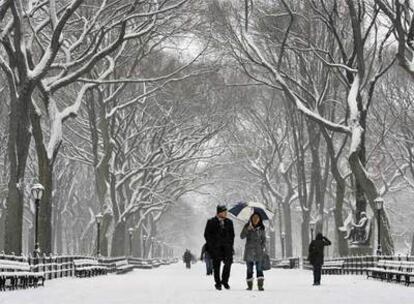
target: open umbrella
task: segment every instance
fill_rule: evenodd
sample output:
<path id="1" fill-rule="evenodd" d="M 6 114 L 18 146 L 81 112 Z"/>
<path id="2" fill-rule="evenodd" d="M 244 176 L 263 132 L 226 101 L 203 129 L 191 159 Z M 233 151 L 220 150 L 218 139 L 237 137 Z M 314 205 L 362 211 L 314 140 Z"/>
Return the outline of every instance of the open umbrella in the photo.
<path id="1" fill-rule="evenodd" d="M 253 213 L 259 213 L 261 216 L 262 220 L 269 220 L 273 217 L 273 213 L 269 210 L 266 207 L 266 206 L 261 203 L 255 202 L 238 202 L 232 207 L 228 210 L 228 212 L 235 216 L 238 219 L 244 221 L 248 221 Z"/>

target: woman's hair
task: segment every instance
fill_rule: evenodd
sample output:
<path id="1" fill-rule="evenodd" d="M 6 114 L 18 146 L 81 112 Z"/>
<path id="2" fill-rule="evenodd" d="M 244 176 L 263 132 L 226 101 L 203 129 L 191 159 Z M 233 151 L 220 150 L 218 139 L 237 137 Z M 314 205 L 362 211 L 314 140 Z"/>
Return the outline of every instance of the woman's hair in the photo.
<path id="1" fill-rule="evenodd" d="M 260 227 L 259 228 L 264 230 L 265 228 L 263 223 L 262 218 L 260 214 L 261 213 L 255 212 L 254 212 L 251 216 L 249 221 L 253 224 L 251 225 L 255 225 L 253 223 L 253 216 L 256 215 L 259 217 L 259 222 L 256 226 L 256 227 Z"/>
<path id="2" fill-rule="evenodd" d="M 322 233 L 317 233 L 316 238 L 316 240 L 322 240 L 323 238 L 323 237 Z"/>

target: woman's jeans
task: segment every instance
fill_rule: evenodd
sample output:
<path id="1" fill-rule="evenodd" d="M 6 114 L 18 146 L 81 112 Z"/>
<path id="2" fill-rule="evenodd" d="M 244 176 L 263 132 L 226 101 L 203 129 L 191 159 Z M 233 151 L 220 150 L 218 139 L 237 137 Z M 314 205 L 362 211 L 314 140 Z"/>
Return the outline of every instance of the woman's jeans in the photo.
<path id="1" fill-rule="evenodd" d="M 209 275 L 213 273 L 213 263 L 211 258 L 209 257 L 205 257 L 204 262 L 205 260 L 206 265 L 207 275 Z"/>
<path id="2" fill-rule="evenodd" d="M 254 266 L 256 266 L 256 277 L 259 278 L 264 278 L 263 271 L 263 265 L 262 261 L 248 261 L 246 262 L 247 270 L 247 278 L 246 276 L 247 281 L 249 281 L 253 280 L 253 274 Z"/>

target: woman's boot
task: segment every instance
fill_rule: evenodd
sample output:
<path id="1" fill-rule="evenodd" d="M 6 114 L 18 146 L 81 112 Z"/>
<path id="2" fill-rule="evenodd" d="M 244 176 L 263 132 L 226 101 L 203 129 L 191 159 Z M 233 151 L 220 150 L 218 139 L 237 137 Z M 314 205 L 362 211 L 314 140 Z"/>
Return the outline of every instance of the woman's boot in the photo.
<path id="1" fill-rule="evenodd" d="M 252 290 L 253 288 L 253 279 L 247 279 L 247 289 L 245 290 Z"/>
<path id="2" fill-rule="evenodd" d="M 264 286 L 264 278 L 259 278 L 257 279 L 258 283 L 258 290 L 260 291 L 264 291 L 263 284 Z"/>

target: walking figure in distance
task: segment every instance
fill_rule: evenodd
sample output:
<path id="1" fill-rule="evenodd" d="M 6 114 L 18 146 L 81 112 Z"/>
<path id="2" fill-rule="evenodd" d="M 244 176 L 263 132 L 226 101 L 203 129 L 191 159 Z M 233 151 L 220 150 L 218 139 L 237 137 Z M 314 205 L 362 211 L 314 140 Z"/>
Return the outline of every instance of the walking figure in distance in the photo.
<path id="1" fill-rule="evenodd" d="M 201 254 L 200 260 L 205 262 L 206 266 L 206 271 L 207 275 L 212 275 L 213 273 L 213 267 L 212 260 L 209 253 L 207 249 L 207 244 L 202 245 Z"/>
<path id="2" fill-rule="evenodd" d="M 183 260 L 186 265 L 186 268 L 190 269 L 191 267 L 192 255 L 191 253 L 187 248 L 183 256 Z"/>
<path id="3" fill-rule="evenodd" d="M 320 285 L 321 281 L 321 269 L 324 262 L 324 247 L 327 246 L 331 245 L 331 241 L 325 237 L 320 233 L 319 232 L 316 236 L 315 240 L 312 240 L 309 246 L 309 250 L 308 259 L 310 263 L 313 267 L 314 286 Z"/>
<path id="4" fill-rule="evenodd" d="M 254 266 L 256 269 L 256 273 L 258 289 L 262 292 L 264 290 L 263 286 L 264 282 L 263 265 L 264 254 L 266 250 L 266 239 L 265 228 L 262 221 L 260 214 L 254 213 L 250 218 L 249 222 L 244 226 L 242 230 L 240 235 L 241 239 L 247 238 L 246 239 L 244 255 L 244 261 L 246 262 L 247 270 L 247 274 L 246 278 L 247 284 L 247 290 L 252 290 L 253 286 L 253 276 Z"/>
<path id="5" fill-rule="evenodd" d="M 227 208 L 223 205 L 218 205 L 216 211 L 216 216 L 208 220 L 205 229 L 204 235 L 207 245 L 208 250 L 213 262 L 213 269 L 215 284 L 215 288 L 220 291 L 223 287 L 230 290 L 229 281 L 231 266 L 233 261 L 234 231 L 233 222 L 227 218 Z M 221 263 L 223 263 L 223 270 L 220 277 L 220 273 Z"/>

